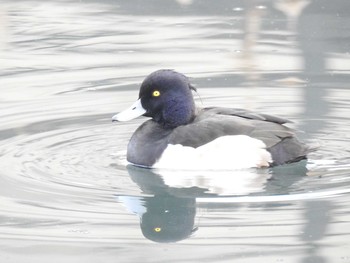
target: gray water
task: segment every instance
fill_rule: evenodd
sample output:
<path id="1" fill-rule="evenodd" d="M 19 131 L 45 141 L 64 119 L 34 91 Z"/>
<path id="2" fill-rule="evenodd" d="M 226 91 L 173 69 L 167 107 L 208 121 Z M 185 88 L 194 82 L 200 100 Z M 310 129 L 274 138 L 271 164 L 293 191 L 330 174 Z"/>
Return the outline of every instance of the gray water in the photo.
<path id="1" fill-rule="evenodd" d="M 0 262 L 285 262 L 350 262 L 350 88 L 350 6 L 348 1 L 305 0 L 287 1 L 197 1 L 191 0 L 165 1 L 161 0 L 145 1 L 18 1 L 2 0 L 0 5 Z M 137 98 L 139 85 L 146 75 L 159 68 L 171 68 L 188 75 L 198 90 L 197 104 L 207 106 L 216 105 L 251 109 L 288 118 L 294 121 L 290 126 L 301 131 L 299 137 L 311 144 L 317 144 L 321 147 L 309 156 L 309 161 L 270 169 L 235 171 L 153 171 L 127 166 L 125 159 L 127 141 L 133 132 L 146 118 L 142 118 L 126 123 L 111 124 L 111 116 L 130 105 Z"/>

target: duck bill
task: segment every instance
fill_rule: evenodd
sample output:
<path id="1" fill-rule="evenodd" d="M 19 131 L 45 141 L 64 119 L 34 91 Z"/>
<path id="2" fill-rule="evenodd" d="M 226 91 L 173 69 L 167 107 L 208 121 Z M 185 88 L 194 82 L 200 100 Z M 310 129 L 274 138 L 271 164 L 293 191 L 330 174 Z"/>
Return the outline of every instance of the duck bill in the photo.
<path id="1" fill-rule="evenodd" d="M 127 109 L 117 114 L 112 117 L 112 121 L 128 121 L 136 118 L 146 113 L 146 110 L 142 107 L 141 100 L 142 99 L 139 99 Z"/>

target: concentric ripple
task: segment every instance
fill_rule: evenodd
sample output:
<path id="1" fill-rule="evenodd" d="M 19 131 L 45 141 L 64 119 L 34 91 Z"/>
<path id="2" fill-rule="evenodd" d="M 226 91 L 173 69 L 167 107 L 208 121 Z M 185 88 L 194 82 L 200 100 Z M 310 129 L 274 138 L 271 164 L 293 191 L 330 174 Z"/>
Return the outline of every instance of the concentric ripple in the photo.
<path id="1" fill-rule="evenodd" d="M 74 188 L 104 191 L 112 190 L 113 186 L 111 180 L 119 177 L 118 173 L 121 169 L 117 167 L 118 149 L 122 152 L 125 148 L 127 140 L 118 140 L 114 128 L 111 123 L 106 120 L 106 124 L 100 125 L 83 125 L 83 123 L 77 123 L 78 128 L 74 127 L 63 128 L 12 138 L 9 142 L 2 145 L 2 149 L 5 149 L 1 157 L 2 162 L 4 163 L 2 172 L 5 172 L 6 176 L 18 181 L 19 187 L 29 183 L 38 184 L 35 188 L 43 184 L 55 187 L 57 192 Z M 117 149 L 114 145 L 119 145 Z"/>
<path id="2" fill-rule="evenodd" d="M 128 123 L 111 124 L 110 118 L 114 113 L 87 114 L 83 111 L 76 112 L 67 110 L 63 111 L 58 107 L 57 112 L 51 112 L 51 119 L 38 111 L 21 115 L 27 121 L 31 119 L 35 121 L 26 125 L 6 130 L 7 138 L 3 140 L 0 149 L 0 157 L 2 165 L 2 179 L 11 182 L 24 191 L 37 193 L 41 191 L 53 195 L 61 195 L 78 196 L 82 194 L 92 199 L 101 198 L 109 198 L 115 194 L 140 195 L 139 185 L 133 181 L 126 167 L 126 145 L 132 133 L 143 120 L 138 120 Z M 181 175 L 162 171 L 154 171 L 168 186 L 178 188 L 202 187 L 218 183 L 212 187 L 225 190 L 213 193 L 220 195 L 235 195 L 243 193 L 260 193 L 264 195 L 289 194 L 297 194 L 317 191 L 319 196 L 323 194 L 318 191 L 328 190 L 335 191 L 346 192 L 350 184 L 348 175 L 350 168 L 347 162 L 347 151 L 342 146 L 342 140 L 334 140 L 337 129 L 332 134 L 332 149 L 340 148 L 336 152 L 338 158 L 328 159 L 321 159 L 325 156 L 329 157 L 329 151 L 321 148 L 311 158 L 300 173 L 294 167 L 276 168 L 262 172 L 250 171 L 246 177 L 250 182 L 242 183 L 253 187 L 244 192 L 232 186 L 237 184 L 237 178 L 245 178 L 240 171 L 229 174 L 182 172 Z M 257 183 L 257 176 L 265 179 L 259 180 L 260 186 L 251 183 Z M 128 96 L 132 97 L 133 92 L 129 92 Z M 220 98 L 211 98 L 211 100 L 220 100 Z M 328 139 L 326 133 L 323 138 Z M 74 98 L 71 103 L 74 104 Z"/>

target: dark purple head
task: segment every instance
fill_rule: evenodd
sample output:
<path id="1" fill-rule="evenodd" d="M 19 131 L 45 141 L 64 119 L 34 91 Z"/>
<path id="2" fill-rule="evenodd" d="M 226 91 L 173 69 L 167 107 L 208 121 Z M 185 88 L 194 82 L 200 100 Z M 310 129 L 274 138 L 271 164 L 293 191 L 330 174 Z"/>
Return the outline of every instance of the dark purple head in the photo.
<path id="1" fill-rule="evenodd" d="M 145 116 L 152 117 L 157 122 L 167 127 L 175 127 L 189 123 L 193 120 L 195 113 L 195 104 L 193 99 L 192 90 L 195 90 L 189 82 L 187 77 L 179 73 L 172 70 L 159 70 L 149 75 L 143 82 L 140 89 L 139 96 L 142 106 L 146 111 Z"/>

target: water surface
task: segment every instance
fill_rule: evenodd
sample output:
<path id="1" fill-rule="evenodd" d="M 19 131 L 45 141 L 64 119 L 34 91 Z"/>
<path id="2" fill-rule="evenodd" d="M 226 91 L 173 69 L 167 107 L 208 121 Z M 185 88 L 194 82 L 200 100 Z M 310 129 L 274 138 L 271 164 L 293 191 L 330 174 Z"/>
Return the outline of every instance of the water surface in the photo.
<path id="1" fill-rule="evenodd" d="M 2 1 L 0 8 L 0 224 L 0 254 L 3 262 L 62 262 L 287 262 L 350 262 L 349 246 L 350 230 L 350 163 L 350 89 L 349 4 L 344 1 L 207 1 L 80 1 L 28 1 Z M 171 68 L 186 74 L 198 89 L 196 100 L 200 106 L 240 107 L 279 115 L 295 121 L 289 126 L 302 131 L 298 136 L 308 143 L 321 145 L 319 150 L 311 154 L 308 161 L 269 169 L 236 171 L 153 171 L 127 166 L 125 159 L 127 141 L 133 132 L 146 118 L 141 118 L 127 123 L 111 124 L 111 116 L 130 105 L 137 98 L 139 84 L 148 73 L 161 68 Z"/>

